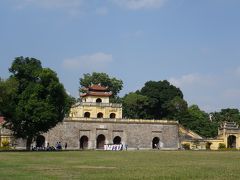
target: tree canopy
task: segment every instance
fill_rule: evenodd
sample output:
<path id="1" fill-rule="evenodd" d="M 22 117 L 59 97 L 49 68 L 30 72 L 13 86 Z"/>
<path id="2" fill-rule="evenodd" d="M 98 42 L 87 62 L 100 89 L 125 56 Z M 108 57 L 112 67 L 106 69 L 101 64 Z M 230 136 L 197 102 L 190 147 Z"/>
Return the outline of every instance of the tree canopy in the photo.
<path id="1" fill-rule="evenodd" d="M 228 108 L 226 109 L 221 109 L 221 111 L 219 112 L 215 112 L 211 113 L 212 117 L 212 121 L 214 121 L 218 123 L 219 124 L 220 124 L 225 121 L 236 122 L 238 124 L 240 124 L 240 113 L 238 109 L 232 108 Z"/>
<path id="2" fill-rule="evenodd" d="M 135 93 L 129 93 L 129 94 L 124 96 L 123 99 L 123 113 L 125 116 L 126 114 L 128 118 L 132 118 L 134 119 L 138 118 L 143 119 L 147 117 L 148 116 L 147 112 L 147 108 L 149 105 L 148 97 Z"/>
<path id="3" fill-rule="evenodd" d="M 105 73 L 103 73 L 93 72 L 92 74 L 86 73 L 88 74 L 83 74 L 83 76 L 84 77 L 80 78 L 80 90 L 81 92 L 83 87 L 88 87 L 92 85 L 93 84 L 101 84 L 103 86 L 108 87 L 110 91 L 111 91 L 113 95 L 112 96 L 113 99 L 117 99 L 117 94 L 119 93 L 123 86 L 123 81 L 114 77 L 109 77 L 109 75 Z"/>
<path id="4" fill-rule="evenodd" d="M 173 115 L 171 114 L 175 112 L 172 112 L 168 107 L 169 103 L 175 98 L 178 97 L 182 99 L 183 99 L 183 94 L 179 88 L 177 88 L 169 83 L 167 80 L 163 80 L 165 81 L 149 81 L 145 83 L 144 87 L 140 90 L 140 94 L 147 96 L 151 105 L 149 109 L 149 114 L 153 115 L 152 116 L 152 118 L 159 119 L 166 118 Z"/>
<path id="5" fill-rule="evenodd" d="M 168 81 L 164 80 L 165 81 L 150 81 L 146 82 L 144 86 L 141 90 L 136 92 L 135 95 L 131 93 L 126 95 L 123 99 L 123 103 L 127 110 L 131 105 L 132 107 L 132 102 L 135 97 L 135 108 L 134 110 L 139 112 L 135 112 L 135 116 L 141 114 L 141 116 L 134 117 L 136 118 L 157 119 L 169 118 L 173 119 L 172 118 L 176 119 L 179 113 L 187 108 L 187 104 L 185 100 L 183 99 L 183 95 L 180 89 L 170 84 Z M 125 117 L 132 117 L 132 113 L 131 115 L 129 111 L 130 110 L 123 112 Z M 142 100 L 144 96 L 144 102 L 141 106 L 137 101 L 138 100 L 139 102 L 140 96 Z"/>
<path id="6" fill-rule="evenodd" d="M 180 116 L 179 120 L 180 124 L 181 124 L 185 127 L 192 130 L 193 131 L 204 137 L 215 137 L 217 134 L 218 124 L 214 122 L 211 122 L 209 118 L 209 114 L 203 111 L 196 105 L 193 105 L 189 107 L 185 113 Z"/>
<path id="7" fill-rule="evenodd" d="M 200 135 L 204 137 L 213 137 L 217 135 L 218 124 L 209 120 L 209 114 L 201 110 L 197 105 L 193 105 L 189 107 L 187 103 L 183 98 L 183 94 L 180 89 L 170 84 L 168 81 L 164 80 L 165 81 L 149 81 L 145 83 L 144 87 L 140 90 L 134 93 L 130 93 L 124 96 L 122 100 L 123 104 L 123 113 L 124 117 L 130 118 L 153 119 L 172 119 L 177 120 L 185 127 L 194 131 Z"/>
<path id="8" fill-rule="evenodd" d="M 64 117 L 69 110 L 72 102 L 72 100 L 67 94 L 62 84 L 60 83 L 56 73 L 52 70 L 48 68 L 43 68 L 40 61 L 34 58 L 16 57 L 12 64 L 12 65 L 9 69 L 11 76 L 6 80 L 0 80 L 0 105 L 1 113 L 5 118 L 6 121 L 5 126 L 12 130 L 15 137 L 27 139 L 26 148 L 30 149 L 31 141 L 38 135 L 45 132 L 54 127 L 57 123 L 62 121 Z"/>

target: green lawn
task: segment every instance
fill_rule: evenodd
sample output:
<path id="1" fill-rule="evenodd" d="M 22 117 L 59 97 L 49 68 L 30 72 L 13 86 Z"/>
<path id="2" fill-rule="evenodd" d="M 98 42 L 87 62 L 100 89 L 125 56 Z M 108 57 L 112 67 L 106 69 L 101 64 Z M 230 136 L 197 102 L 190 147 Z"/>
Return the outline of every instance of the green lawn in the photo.
<path id="1" fill-rule="evenodd" d="M 220 152 L 198 151 L 124 151 L 120 152 L 100 151 L 63 151 L 61 152 L 0 152 L 0 178 L 5 180 L 12 179 L 80 179 L 119 179 L 123 180 L 128 179 L 195 179 L 218 179 L 240 179 L 240 152 Z"/>

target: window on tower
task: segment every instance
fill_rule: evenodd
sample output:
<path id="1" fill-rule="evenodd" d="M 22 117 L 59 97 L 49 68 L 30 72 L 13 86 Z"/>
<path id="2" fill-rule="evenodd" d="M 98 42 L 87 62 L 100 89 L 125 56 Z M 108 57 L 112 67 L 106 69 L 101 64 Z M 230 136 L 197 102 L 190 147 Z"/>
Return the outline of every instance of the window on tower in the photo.
<path id="1" fill-rule="evenodd" d="M 96 103 L 101 103 L 102 101 L 102 99 L 101 98 L 97 98 L 96 101 Z"/>
<path id="2" fill-rule="evenodd" d="M 83 117 L 90 118 L 90 113 L 89 112 L 85 112 L 84 115 L 85 116 Z"/>
<path id="3" fill-rule="evenodd" d="M 99 112 L 97 115 L 97 118 L 103 118 L 103 113 Z"/>

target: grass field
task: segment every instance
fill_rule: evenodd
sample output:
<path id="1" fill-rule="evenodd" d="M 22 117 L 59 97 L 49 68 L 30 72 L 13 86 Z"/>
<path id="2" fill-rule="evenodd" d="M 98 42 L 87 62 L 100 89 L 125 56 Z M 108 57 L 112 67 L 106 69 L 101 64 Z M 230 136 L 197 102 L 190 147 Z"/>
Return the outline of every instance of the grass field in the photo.
<path id="1" fill-rule="evenodd" d="M 128 179 L 195 179 L 218 179 L 240 179 L 240 152 L 220 152 L 198 151 L 124 151 L 120 152 L 98 151 L 63 151 L 61 152 L 0 152 L 0 179 L 6 180 L 11 179 L 66 179 L 119 179 L 123 180 Z"/>

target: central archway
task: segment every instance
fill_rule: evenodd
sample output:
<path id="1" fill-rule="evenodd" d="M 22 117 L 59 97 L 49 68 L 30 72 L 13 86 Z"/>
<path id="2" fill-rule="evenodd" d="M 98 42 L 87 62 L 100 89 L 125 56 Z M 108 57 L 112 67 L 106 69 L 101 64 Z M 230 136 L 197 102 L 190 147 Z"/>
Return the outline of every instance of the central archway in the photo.
<path id="1" fill-rule="evenodd" d="M 117 136 L 115 138 L 114 136 L 113 143 L 114 144 L 121 144 L 121 137 Z"/>
<path id="2" fill-rule="evenodd" d="M 80 139 L 80 149 L 87 149 L 88 147 L 88 137 L 86 136 L 82 136 Z"/>
<path id="3" fill-rule="evenodd" d="M 159 137 L 154 137 L 152 141 L 152 148 L 155 149 L 159 148 L 159 144 L 160 140 Z"/>
<path id="4" fill-rule="evenodd" d="M 231 134 L 228 138 L 228 143 L 227 141 L 228 148 L 236 148 L 236 136 L 232 135 Z"/>
<path id="5" fill-rule="evenodd" d="M 38 137 L 37 135 L 36 142 L 36 147 L 44 147 L 45 145 L 45 137 L 41 135 L 39 135 Z"/>
<path id="6" fill-rule="evenodd" d="M 97 147 L 95 148 L 100 149 L 104 149 L 105 141 L 106 138 L 105 137 L 103 134 L 99 134 L 101 135 L 98 135 L 97 140 L 97 145 L 96 143 Z"/>

